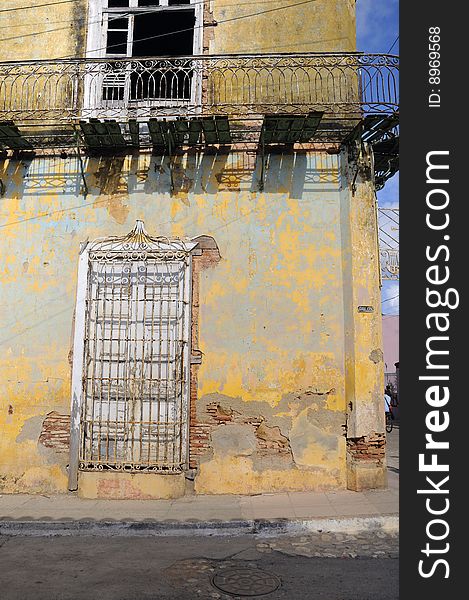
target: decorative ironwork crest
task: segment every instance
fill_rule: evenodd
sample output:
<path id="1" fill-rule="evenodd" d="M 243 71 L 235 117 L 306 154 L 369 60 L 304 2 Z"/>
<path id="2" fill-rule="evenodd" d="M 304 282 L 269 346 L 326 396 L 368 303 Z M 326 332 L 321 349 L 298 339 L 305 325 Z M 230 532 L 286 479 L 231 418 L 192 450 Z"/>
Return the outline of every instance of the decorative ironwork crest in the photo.
<path id="1" fill-rule="evenodd" d="M 175 261 L 185 260 L 196 244 L 190 241 L 185 241 L 179 238 L 170 238 L 162 236 L 154 237 L 149 235 L 144 226 L 144 221 L 137 220 L 134 228 L 126 236 L 114 236 L 105 238 L 101 238 L 91 242 L 88 248 L 89 254 L 91 260 L 112 261 L 118 258 L 120 260 L 125 259 L 130 261 L 135 260 L 145 260 L 148 258 L 158 259 L 168 261 L 174 260 Z"/>

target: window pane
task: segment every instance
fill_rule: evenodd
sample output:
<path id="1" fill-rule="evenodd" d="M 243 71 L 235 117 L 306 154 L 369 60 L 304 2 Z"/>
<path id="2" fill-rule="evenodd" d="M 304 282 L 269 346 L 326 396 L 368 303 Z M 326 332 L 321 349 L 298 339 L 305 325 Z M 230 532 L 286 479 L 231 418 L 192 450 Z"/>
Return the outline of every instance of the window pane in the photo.
<path id="1" fill-rule="evenodd" d="M 138 5 L 140 6 L 138 7 L 155 6 L 159 6 L 160 2 L 157 0 L 139 0 Z"/>
<path id="2" fill-rule="evenodd" d="M 190 0 L 168 0 L 168 5 L 170 6 L 177 5 L 190 4 Z"/>
<path id="3" fill-rule="evenodd" d="M 109 8 L 120 7 L 129 7 L 129 0 L 108 0 L 108 6 Z"/>
<path id="4" fill-rule="evenodd" d="M 160 11 L 154 14 L 136 15 L 134 23 L 134 33 L 133 56 L 181 56 L 193 54 L 193 47 L 195 16 L 193 9 L 177 11 Z"/>
<path id="5" fill-rule="evenodd" d="M 127 39 L 128 31 L 108 31 L 107 38 L 107 45 L 106 50 L 108 54 L 127 54 Z"/>
<path id="6" fill-rule="evenodd" d="M 110 16 L 108 25 L 108 29 L 116 30 L 123 30 L 127 31 L 128 29 L 128 18 L 120 18 L 122 17 L 113 18 Z"/>

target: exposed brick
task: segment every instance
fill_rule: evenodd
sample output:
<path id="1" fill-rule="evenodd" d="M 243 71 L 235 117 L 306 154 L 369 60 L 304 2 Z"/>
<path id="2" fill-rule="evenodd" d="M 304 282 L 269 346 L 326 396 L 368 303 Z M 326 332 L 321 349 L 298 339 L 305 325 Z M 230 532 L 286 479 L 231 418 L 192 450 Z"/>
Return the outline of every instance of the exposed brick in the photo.
<path id="1" fill-rule="evenodd" d="M 70 415 L 62 415 L 54 411 L 47 415 L 43 423 L 41 433 L 39 437 L 39 443 L 60 453 L 68 453 L 70 442 Z"/>
<path id="2" fill-rule="evenodd" d="M 353 461 L 372 461 L 378 463 L 383 463 L 385 456 L 385 449 L 386 441 L 385 434 L 376 434 L 369 437 L 351 438 L 347 439 L 347 451 L 349 458 Z"/>
<path id="3" fill-rule="evenodd" d="M 258 452 L 267 455 L 274 453 L 292 453 L 288 438 L 282 435 L 278 427 L 268 427 L 264 422 L 264 418 L 260 415 L 246 415 L 236 412 L 230 407 L 222 406 L 215 402 L 208 404 L 205 411 L 204 422 L 200 421 L 196 409 L 198 386 L 198 373 L 199 365 L 193 363 L 191 367 L 190 382 L 190 407 L 189 411 L 190 421 L 189 433 L 190 467 L 195 469 L 198 465 L 199 458 L 209 451 L 211 446 L 211 435 L 213 430 L 218 427 L 229 426 L 229 423 L 238 423 L 251 425 L 256 435 Z M 197 351 L 199 339 L 200 281 L 200 274 L 202 270 L 213 267 L 220 261 L 220 255 L 213 239 L 208 237 L 201 237 L 199 245 L 203 253 L 193 256 L 192 291 L 192 313 L 191 334 L 192 348 Z"/>

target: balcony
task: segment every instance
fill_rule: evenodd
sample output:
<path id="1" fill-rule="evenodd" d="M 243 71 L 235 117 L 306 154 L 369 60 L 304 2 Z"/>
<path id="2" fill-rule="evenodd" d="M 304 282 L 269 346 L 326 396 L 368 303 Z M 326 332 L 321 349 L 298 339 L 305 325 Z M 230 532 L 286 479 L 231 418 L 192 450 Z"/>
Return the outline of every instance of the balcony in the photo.
<path id="1" fill-rule="evenodd" d="M 397 56 L 359 53 L 300 54 L 162 57 L 123 59 L 37 61 L 0 63 L 0 149 L 17 151 L 44 148 L 82 148 L 92 152 L 128 151 L 137 148 L 152 148 L 172 153 L 177 147 L 216 145 L 253 145 L 257 147 L 276 144 L 341 143 L 352 137 L 367 135 L 372 143 L 393 135 L 398 121 L 398 60 Z"/>

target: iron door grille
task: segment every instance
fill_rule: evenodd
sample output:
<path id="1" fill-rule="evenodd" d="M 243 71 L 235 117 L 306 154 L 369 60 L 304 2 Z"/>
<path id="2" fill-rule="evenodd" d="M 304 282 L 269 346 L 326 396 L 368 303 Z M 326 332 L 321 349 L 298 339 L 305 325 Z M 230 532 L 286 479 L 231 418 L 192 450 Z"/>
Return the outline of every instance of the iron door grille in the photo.
<path id="1" fill-rule="evenodd" d="M 188 392 L 186 360 L 189 344 L 189 294 L 190 256 L 184 252 L 98 252 L 89 253 L 85 317 L 83 380 L 79 466 L 80 470 L 171 471 L 181 471 L 187 462 L 187 416 Z"/>

